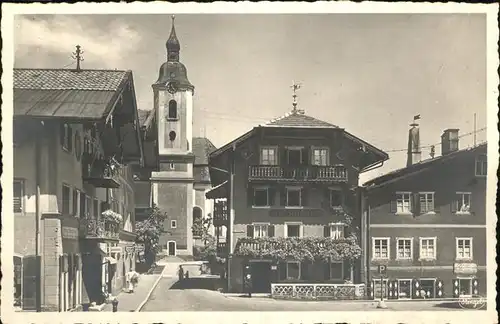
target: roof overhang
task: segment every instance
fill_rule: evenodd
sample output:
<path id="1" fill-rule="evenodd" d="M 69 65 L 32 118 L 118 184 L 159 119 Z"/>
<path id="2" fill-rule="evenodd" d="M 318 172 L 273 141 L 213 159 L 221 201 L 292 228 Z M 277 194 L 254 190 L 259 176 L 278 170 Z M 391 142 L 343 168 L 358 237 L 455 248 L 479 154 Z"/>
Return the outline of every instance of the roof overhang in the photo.
<path id="1" fill-rule="evenodd" d="M 228 190 L 229 185 L 228 181 L 226 181 L 221 184 L 215 187 L 208 191 L 205 195 L 207 199 L 218 199 L 227 198 L 229 190 Z"/>

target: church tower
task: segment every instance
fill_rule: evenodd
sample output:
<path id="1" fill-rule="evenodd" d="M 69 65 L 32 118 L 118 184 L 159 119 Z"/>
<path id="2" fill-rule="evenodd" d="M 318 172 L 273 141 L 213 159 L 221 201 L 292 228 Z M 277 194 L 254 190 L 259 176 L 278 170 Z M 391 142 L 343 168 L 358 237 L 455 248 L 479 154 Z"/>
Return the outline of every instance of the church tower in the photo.
<path id="1" fill-rule="evenodd" d="M 167 213 L 167 219 L 164 224 L 164 231 L 159 243 L 168 255 L 192 255 L 193 247 L 193 237 L 192 232 L 193 220 L 192 213 L 194 197 L 193 192 L 193 170 L 194 156 L 192 152 L 193 103 L 194 87 L 188 80 L 186 67 L 180 62 L 180 44 L 176 34 L 174 23 L 175 17 L 172 17 L 172 25 L 170 35 L 166 43 L 167 56 L 166 61 L 160 68 L 157 81 L 152 85 L 154 98 L 154 110 L 157 114 L 159 166 L 158 172 L 153 172 L 151 179 L 153 192 L 153 200 L 160 210 Z"/>

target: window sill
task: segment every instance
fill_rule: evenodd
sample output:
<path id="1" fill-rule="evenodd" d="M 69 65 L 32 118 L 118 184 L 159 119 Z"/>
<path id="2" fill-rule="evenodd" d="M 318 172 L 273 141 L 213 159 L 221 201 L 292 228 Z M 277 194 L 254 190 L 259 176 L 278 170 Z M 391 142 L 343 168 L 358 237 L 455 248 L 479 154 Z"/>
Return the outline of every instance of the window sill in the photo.
<path id="1" fill-rule="evenodd" d="M 270 206 L 252 206 L 253 209 L 269 209 L 272 207 Z"/>
<path id="2" fill-rule="evenodd" d="M 419 258 L 418 261 L 425 261 L 423 262 L 428 261 L 436 261 L 436 258 L 434 257 L 432 258 Z"/>
<path id="3" fill-rule="evenodd" d="M 471 212 L 455 212 L 456 215 L 471 215 Z"/>
<path id="4" fill-rule="evenodd" d="M 436 212 L 434 211 L 429 211 L 431 212 L 426 212 L 421 214 L 421 216 L 432 215 L 436 215 Z"/>
<path id="5" fill-rule="evenodd" d="M 177 121 L 180 119 L 176 118 L 166 118 L 167 121 Z"/>
<path id="6" fill-rule="evenodd" d="M 398 261 L 402 261 L 409 262 L 413 261 L 413 257 L 408 257 L 410 258 L 397 258 L 394 260 Z"/>
<path id="7" fill-rule="evenodd" d="M 304 209 L 304 207 L 302 206 L 285 206 L 285 209 Z"/>
<path id="8" fill-rule="evenodd" d="M 388 258 L 372 258 L 371 261 L 379 262 L 382 261 L 390 261 L 390 259 Z"/>
<path id="9" fill-rule="evenodd" d="M 472 262 L 473 260 L 473 258 L 471 257 L 467 257 L 469 258 L 456 258 L 455 261 L 460 262 L 464 262 L 464 261 L 468 262 Z"/>
<path id="10" fill-rule="evenodd" d="M 410 216 L 414 215 L 410 212 L 398 212 L 394 213 L 396 216 Z"/>

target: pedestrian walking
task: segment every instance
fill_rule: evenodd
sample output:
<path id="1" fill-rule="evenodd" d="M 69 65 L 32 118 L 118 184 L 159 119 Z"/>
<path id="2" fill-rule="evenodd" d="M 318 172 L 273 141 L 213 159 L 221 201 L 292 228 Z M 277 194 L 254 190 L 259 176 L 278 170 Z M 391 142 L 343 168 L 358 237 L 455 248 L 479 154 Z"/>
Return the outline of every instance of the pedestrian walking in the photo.
<path id="1" fill-rule="evenodd" d="M 184 278 L 184 271 L 182 266 L 179 266 L 178 274 L 179 280 L 180 281 L 182 281 Z"/>

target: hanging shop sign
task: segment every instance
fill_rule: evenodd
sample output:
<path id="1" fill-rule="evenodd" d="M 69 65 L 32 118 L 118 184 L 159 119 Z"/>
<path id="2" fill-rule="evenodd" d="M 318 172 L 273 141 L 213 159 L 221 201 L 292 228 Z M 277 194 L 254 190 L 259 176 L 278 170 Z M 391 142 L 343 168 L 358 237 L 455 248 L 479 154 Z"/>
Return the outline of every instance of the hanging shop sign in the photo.
<path id="1" fill-rule="evenodd" d="M 123 253 L 122 248 L 123 247 L 117 246 L 112 246 L 114 247 L 110 247 L 109 252 L 110 253 L 112 254 L 117 253 L 121 254 Z"/>
<path id="2" fill-rule="evenodd" d="M 135 246 L 133 245 L 129 245 L 131 246 L 125 246 L 125 252 L 129 254 L 133 254 L 135 251 Z"/>

